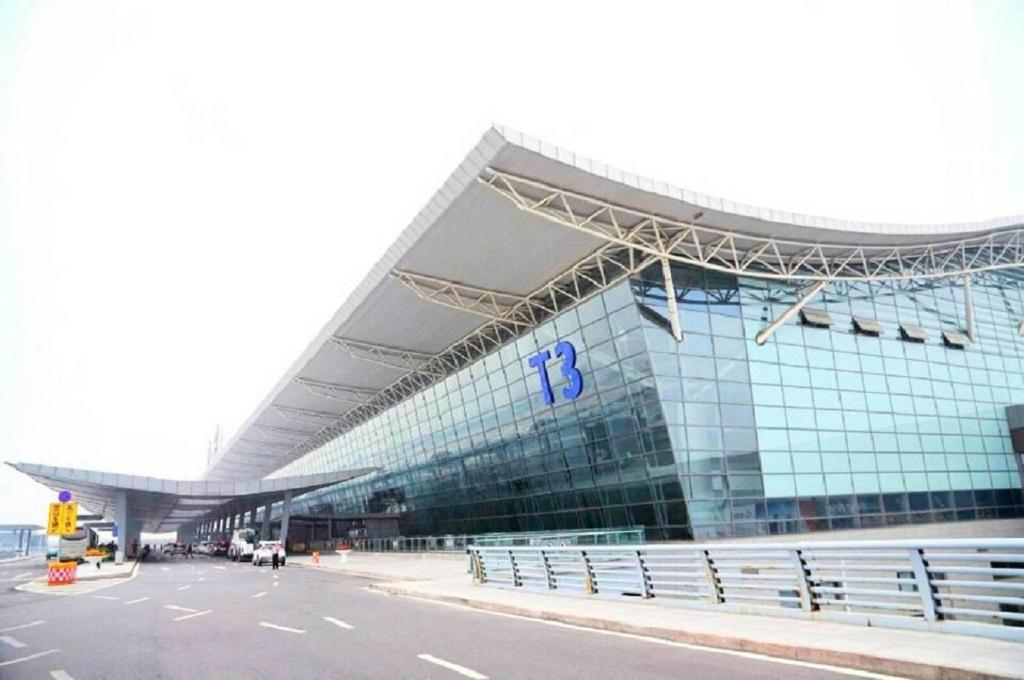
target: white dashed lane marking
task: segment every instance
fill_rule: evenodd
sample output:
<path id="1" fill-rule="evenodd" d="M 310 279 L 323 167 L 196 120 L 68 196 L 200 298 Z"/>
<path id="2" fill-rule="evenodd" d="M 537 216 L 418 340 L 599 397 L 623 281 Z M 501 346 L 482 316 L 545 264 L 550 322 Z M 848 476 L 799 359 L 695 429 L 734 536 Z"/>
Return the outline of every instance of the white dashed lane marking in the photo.
<path id="1" fill-rule="evenodd" d="M 54 670 L 50 672 L 51 677 L 55 680 L 74 680 L 74 678 L 64 670 Z"/>
<path id="2" fill-rule="evenodd" d="M 150 597 L 143 597 L 128 601 L 124 604 L 128 605 L 131 605 L 146 601 L 150 599 Z"/>
<path id="3" fill-rule="evenodd" d="M 205 610 L 199 611 L 174 618 L 173 621 L 182 621 L 209 614 L 214 610 Z"/>
<path id="4" fill-rule="evenodd" d="M 417 658 L 446 668 L 474 680 L 488 680 L 488 676 L 484 675 L 466 667 L 433 656 L 428 654 L 418 654 Z"/>
<path id="5" fill-rule="evenodd" d="M 181 611 L 194 613 L 200 611 L 193 609 L 179 606 L 175 605 L 165 605 L 165 608 L 176 611 Z"/>
<path id="6" fill-rule="evenodd" d="M 349 630 L 354 629 L 354 626 L 335 618 L 327 616 L 321 617 L 326 621 L 344 629 L 348 629 Z"/>
<path id="7" fill-rule="evenodd" d="M 256 594 L 251 597 L 253 598 L 258 598 L 266 595 L 267 593 L 267 591 L 263 591 L 261 592 Z"/>
<path id="8" fill-rule="evenodd" d="M 0 633 L 10 632 L 11 631 L 18 630 L 31 627 L 45 623 L 45 620 L 37 620 L 29 623 L 12 626 L 6 628 L 0 629 Z"/>
<path id="9" fill-rule="evenodd" d="M 120 598 L 113 596 L 98 595 L 94 595 L 92 596 L 96 599 L 109 600 L 117 600 Z"/>
<path id="10" fill-rule="evenodd" d="M 27 646 L 26 644 L 10 636 L 0 636 L 0 641 L 12 647 L 17 648 L 23 648 Z"/>
<path id="11" fill-rule="evenodd" d="M 187 584 L 177 588 L 178 591 L 186 590 L 187 589 L 191 587 L 191 586 Z"/>
<path id="12" fill-rule="evenodd" d="M 258 624 L 262 627 L 293 633 L 298 634 L 304 634 L 307 632 L 304 630 L 282 626 L 281 626 L 267 622 L 261 622 Z"/>
<path id="13" fill-rule="evenodd" d="M 61 651 L 55 648 L 23 657 L 0 662 L 0 667 L 5 667 L 44 656 Z"/>
<path id="14" fill-rule="evenodd" d="M 216 565 L 212 568 L 222 570 L 226 570 L 227 568 L 223 566 L 217 565 Z"/>

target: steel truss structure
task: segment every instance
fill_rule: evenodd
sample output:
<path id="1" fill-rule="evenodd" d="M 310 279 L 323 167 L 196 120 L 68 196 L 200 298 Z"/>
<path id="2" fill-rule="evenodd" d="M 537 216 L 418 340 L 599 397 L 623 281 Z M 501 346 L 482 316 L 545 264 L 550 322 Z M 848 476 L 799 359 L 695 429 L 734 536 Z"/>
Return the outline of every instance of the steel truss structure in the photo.
<path id="1" fill-rule="evenodd" d="M 394 367 L 405 368 L 408 372 L 364 403 L 358 404 L 340 416 L 273 406 L 284 418 L 307 424 L 322 425 L 321 429 L 279 460 L 282 467 L 425 389 L 521 335 L 525 332 L 648 266 L 657 260 L 631 248 L 612 243 L 601 247 L 566 271 L 528 295 L 494 291 L 436 277 L 396 270 L 392 275 L 426 301 L 488 318 L 488 322 L 445 350 L 431 357 L 396 349 L 334 337 L 331 341 L 359 357 Z"/>
<path id="2" fill-rule="evenodd" d="M 520 209 L 547 220 L 644 253 L 682 263 L 742 276 L 804 282 L 846 280 L 931 279 L 1024 265 L 1024 225 L 959 239 L 920 244 L 893 246 L 870 246 L 818 243 L 739 233 L 698 224 L 703 212 L 696 212 L 690 222 L 679 221 L 625 207 L 487 167 L 477 180 L 510 200 Z"/>
<path id="3" fill-rule="evenodd" d="M 274 406 L 277 413 L 294 422 L 317 427 L 316 433 L 259 426 L 269 437 L 302 437 L 276 464 L 279 469 L 407 399 L 594 294 L 660 261 L 671 331 L 677 342 L 683 339 L 670 263 L 679 263 L 743 277 L 771 280 L 805 289 L 794 304 L 757 335 L 757 343 L 765 343 L 775 331 L 830 284 L 840 289 L 868 282 L 899 288 L 933 284 L 937 280 L 1024 266 L 1024 225 L 961 239 L 914 245 L 875 246 L 817 243 L 733 232 L 698 223 L 704 212 L 696 211 L 688 223 L 647 213 L 486 167 L 477 181 L 511 201 L 519 209 L 561 226 L 600 238 L 605 244 L 557 277 L 527 295 L 489 289 L 432 275 L 397 269 L 390 274 L 422 300 L 482 317 L 487 323 L 435 356 L 334 336 L 330 341 L 353 357 L 403 371 L 403 375 L 379 392 L 299 378 L 294 380 L 315 394 L 355 404 L 342 415 Z"/>

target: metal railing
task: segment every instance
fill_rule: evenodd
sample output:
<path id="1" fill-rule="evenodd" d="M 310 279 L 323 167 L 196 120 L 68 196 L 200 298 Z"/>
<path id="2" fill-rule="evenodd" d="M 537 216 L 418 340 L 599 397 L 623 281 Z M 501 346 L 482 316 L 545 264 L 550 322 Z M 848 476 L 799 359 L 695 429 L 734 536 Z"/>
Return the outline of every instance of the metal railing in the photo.
<path id="1" fill-rule="evenodd" d="M 468 547 L 476 583 L 587 596 L 657 598 L 687 606 L 737 612 L 809 617 L 883 626 L 924 629 L 989 636 L 1024 641 L 1024 539 L 959 539 L 951 540 L 815 542 L 797 543 L 705 544 L 563 547 Z"/>
<path id="2" fill-rule="evenodd" d="M 464 552 L 471 546 L 535 546 L 618 545 L 635 545 L 644 543 L 644 530 L 640 527 L 589 531 L 497 533 L 487 534 L 354 539 L 351 544 L 354 550 L 370 552 Z"/>

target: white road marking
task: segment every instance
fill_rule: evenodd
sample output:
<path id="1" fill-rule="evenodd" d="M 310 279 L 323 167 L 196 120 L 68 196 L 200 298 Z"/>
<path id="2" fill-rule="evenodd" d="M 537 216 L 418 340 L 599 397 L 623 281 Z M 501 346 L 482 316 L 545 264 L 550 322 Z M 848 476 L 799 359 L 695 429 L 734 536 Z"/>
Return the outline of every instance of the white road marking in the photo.
<path id="1" fill-rule="evenodd" d="M 210 613 L 214 610 L 204 610 L 174 618 L 173 621 L 181 621 L 205 615 Z"/>
<path id="2" fill-rule="evenodd" d="M 272 574 L 272 578 L 275 580 L 277 580 L 279 578 L 277 574 Z"/>
<path id="3" fill-rule="evenodd" d="M 176 589 L 179 591 L 181 591 L 187 589 L 191 587 L 189 584 L 186 584 Z"/>
<path id="4" fill-rule="evenodd" d="M 165 608 L 171 610 L 189 612 L 195 612 L 200 611 L 193 609 L 179 606 L 175 605 L 165 605 Z"/>
<path id="5" fill-rule="evenodd" d="M 266 622 L 260 622 L 259 626 L 292 633 L 299 634 L 305 634 L 307 631 L 299 629 L 282 626 Z"/>
<path id="6" fill-rule="evenodd" d="M 165 566 L 159 568 L 162 570 L 165 571 L 170 571 L 170 568 Z"/>
<path id="7" fill-rule="evenodd" d="M 198 577 L 198 582 L 204 582 L 205 580 L 205 578 L 201 577 L 199 579 Z"/>
<path id="8" fill-rule="evenodd" d="M 25 572 L 16 575 L 11 578 L 12 581 L 20 580 L 31 577 L 33 574 L 33 572 Z"/>
<path id="9" fill-rule="evenodd" d="M 74 678 L 64 670 L 54 670 L 50 672 L 51 677 L 55 680 L 74 680 Z"/>
<path id="10" fill-rule="evenodd" d="M 350 630 L 355 627 L 345 622 L 335 618 L 327 616 L 321 617 L 326 621 L 331 623 L 342 628 Z"/>
<path id="11" fill-rule="evenodd" d="M 12 647 L 17 648 L 23 648 L 27 646 L 26 644 L 10 636 L 0 636 L 0 641 Z"/>
<path id="12" fill-rule="evenodd" d="M 30 660 L 61 651 L 57 648 L 52 649 L 11 660 L 0 662 L 0 667 L 3 667 Z"/>
<path id="13" fill-rule="evenodd" d="M 279 583 L 275 581 L 272 585 L 273 587 L 277 587 L 279 584 Z"/>
<path id="14" fill-rule="evenodd" d="M 218 565 L 216 565 L 212 567 L 215 569 L 224 570 L 228 569 L 226 567 Z"/>
<path id="15" fill-rule="evenodd" d="M 830 665 L 775 657 L 744 651 L 710 647 L 615 631 L 605 630 L 506 613 L 498 612 L 408 595 L 400 595 L 406 599 L 411 599 L 443 606 L 481 613 L 585 632 L 614 636 L 668 646 L 712 653 L 736 656 L 743 658 L 828 671 L 833 673 L 877 680 L 904 680 L 897 676 L 893 676 Z"/>
<path id="16" fill-rule="evenodd" d="M 467 677 L 477 680 L 487 680 L 488 676 L 484 675 L 466 667 L 433 656 L 428 654 L 418 654 L 417 658 L 446 668 Z"/>
<path id="17" fill-rule="evenodd" d="M 92 596 L 96 599 L 111 600 L 118 600 L 119 598 L 115 596 L 95 595 Z"/>
<path id="18" fill-rule="evenodd" d="M 251 597 L 253 598 L 258 598 L 266 595 L 267 593 L 267 591 L 263 591 L 261 592 L 256 594 Z"/>
<path id="19" fill-rule="evenodd" d="M 131 605 L 145 601 L 149 600 L 151 598 L 147 596 L 148 597 L 143 597 L 132 600 L 125 603 L 127 605 Z"/>
<path id="20" fill-rule="evenodd" d="M 42 624 L 46 621 L 43 620 L 38 620 L 28 623 L 22 624 L 0 629 L 0 633 L 8 632 L 12 631 L 31 627 Z"/>

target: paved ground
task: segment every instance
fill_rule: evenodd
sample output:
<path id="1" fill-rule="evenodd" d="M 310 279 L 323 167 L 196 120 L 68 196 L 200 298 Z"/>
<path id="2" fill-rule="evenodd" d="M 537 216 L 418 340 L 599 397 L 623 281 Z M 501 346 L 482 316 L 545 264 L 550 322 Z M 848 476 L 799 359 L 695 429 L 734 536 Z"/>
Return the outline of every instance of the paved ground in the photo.
<path id="1" fill-rule="evenodd" d="M 697 649 L 639 638 L 564 627 L 368 591 L 365 579 L 292 566 L 279 571 L 199 557 L 143 564 L 132 579 L 98 582 L 71 595 L 60 596 L 14 589 L 42 572 L 42 560 L 0 564 L 0 677 L 73 679 L 251 677 L 324 678 L 478 678 L 698 678 L 702 680 L 772 678 L 803 680 L 849 677 L 845 672 L 756 656 Z"/>

